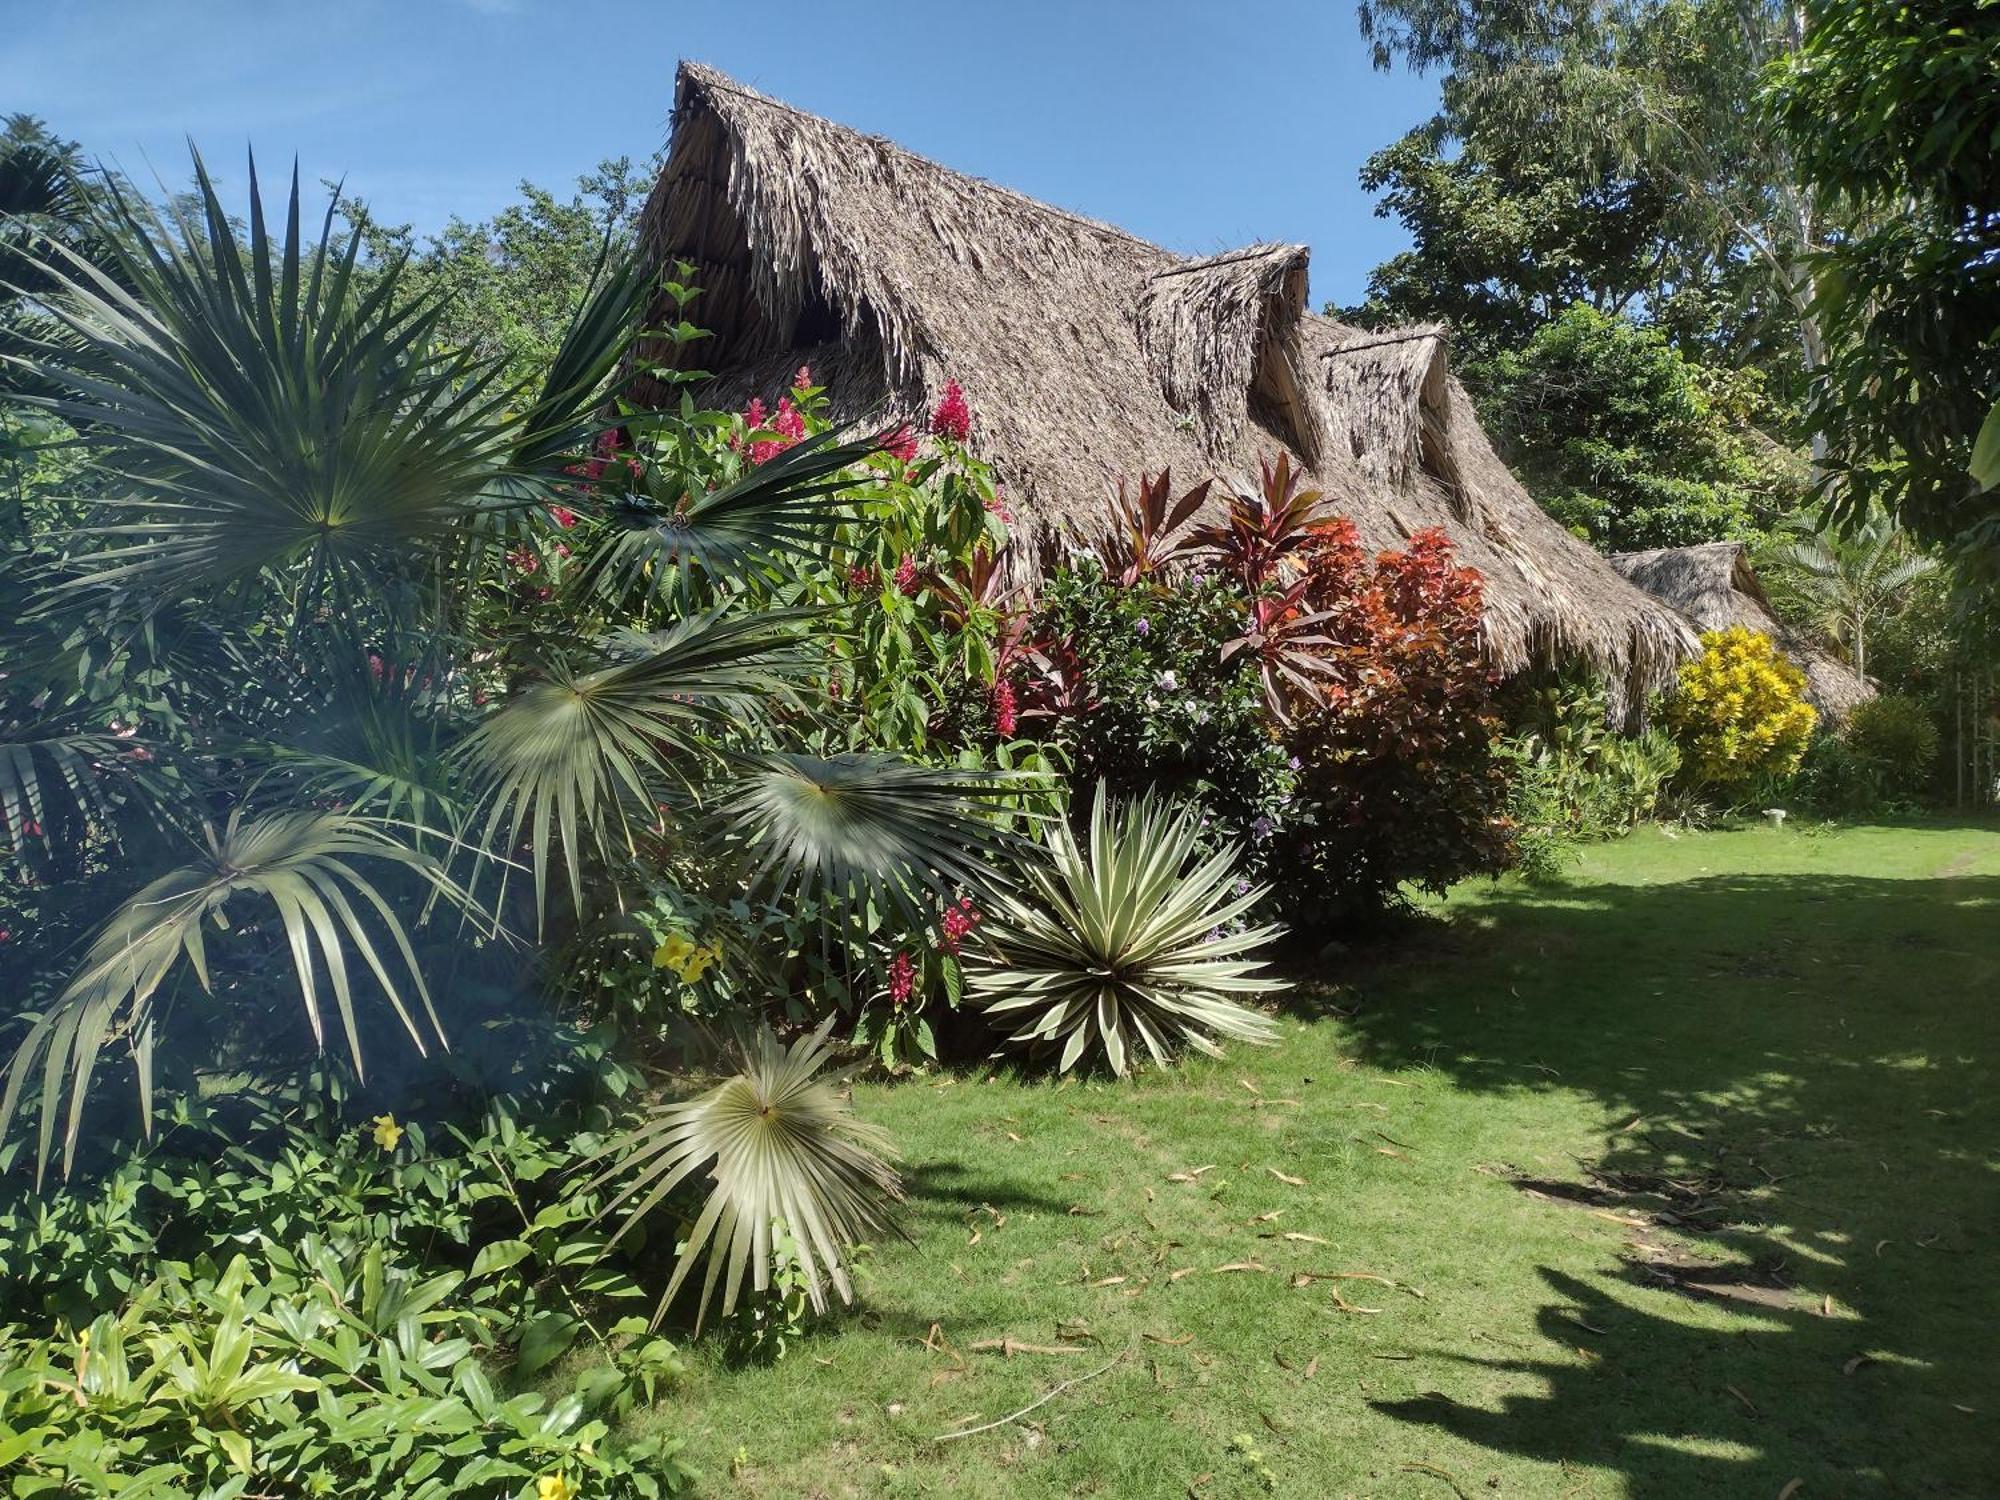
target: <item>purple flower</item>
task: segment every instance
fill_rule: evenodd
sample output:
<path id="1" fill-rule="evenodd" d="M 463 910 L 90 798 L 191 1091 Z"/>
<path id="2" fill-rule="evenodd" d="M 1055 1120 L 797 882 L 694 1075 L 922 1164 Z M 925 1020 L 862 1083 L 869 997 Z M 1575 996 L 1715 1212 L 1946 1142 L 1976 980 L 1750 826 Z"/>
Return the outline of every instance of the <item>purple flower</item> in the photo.
<path id="1" fill-rule="evenodd" d="M 1291 771 L 1296 772 L 1302 769 L 1302 761 L 1298 756 L 1294 755 L 1288 759 L 1288 767 Z"/>
<path id="2" fill-rule="evenodd" d="M 1150 620 L 1142 616 L 1135 624 L 1135 632 L 1142 637 L 1148 636 L 1150 632 Z"/>
<path id="3" fill-rule="evenodd" d="M 1249 894 L 1252 888 L 1250 881 L 1246 879 L 1240 879 L 1235 883 L 1234 890 L 1235 894 L 1240 897 Z"/>
<path id="4" fill-rule="evenodd" d="M 1274 830 L 1275 824 L 1266 816 L 1260 815 L 1251 826 L 1251 831 L 1254 837 L 1259 840 L 1267 839 Z"/>

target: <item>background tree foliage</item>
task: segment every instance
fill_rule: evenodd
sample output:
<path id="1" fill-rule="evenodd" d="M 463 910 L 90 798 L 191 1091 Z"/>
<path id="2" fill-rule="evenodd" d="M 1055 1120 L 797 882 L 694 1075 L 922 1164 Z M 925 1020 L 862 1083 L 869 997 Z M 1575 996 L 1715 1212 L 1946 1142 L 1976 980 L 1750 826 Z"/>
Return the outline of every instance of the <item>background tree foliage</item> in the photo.
<path id="1" fill-rule="evenodd" d="M 1811 7 L 1803 48 L 1776 78 L 1770 104 L 1808 179 L 1846 214 L 1848 226 L 1816 260 L 1817 309 L 1832 340 L 1832 353 L 1814 391 L 1814 419 L 1827 436 L 1835 508 L 1850 521 L 1878 505 L 1892 509 L 1922 540 L 1954 546 L 1964 564 L 1987 586 L 2000 580 L 2000 196 L 2000 5 L 1993 0 L 1822 0 Z"/>

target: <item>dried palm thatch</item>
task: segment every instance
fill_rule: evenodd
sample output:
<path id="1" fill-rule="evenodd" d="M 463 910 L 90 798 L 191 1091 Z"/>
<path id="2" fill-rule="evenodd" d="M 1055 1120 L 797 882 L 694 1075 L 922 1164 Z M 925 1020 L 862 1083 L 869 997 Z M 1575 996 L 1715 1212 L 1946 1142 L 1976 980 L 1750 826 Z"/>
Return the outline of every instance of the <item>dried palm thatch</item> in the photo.
<path id="1" fill-rule="evenodd" d="M 1264 244 L 1189 260 L 1114 228 L 948 170 L 891 144 L 787 107 L 698 64 L 680 67 L 669 156 L 644 212 L 641 241 L 658 263 L 688 262 L 703 293 L 692 314 L 713 336 L 689 347 L 688 358 L 715 376 L 707 399 L 730 405 L 781 388 L 805 361 L 846 418 L 918 417 L 955 378 L 975 411 L 974 443 L 1000 470 L 1015 514 L 1034 527 L 1088 537 L 1102 530 L 1106 492 L 1115 479 L 1171 466 L 1183 484 L 1216 474 L 1235 482 L 1287 448 L 1375 548 L 1398 547 L 1417 529 L 1440 525 L 1486 581 L 1488 653 L 1502 670 L 1579 657 L 1603 673 L 1615 696 L 1635 704 L 1666 683 L 1696 642 L 1681 616 L 1623 580 L 1604 560 L 1546 516 L 1498 460 L 1449 369 L 1440 329 L 1363 334 L 1308 311 L 1306 249 Z"/>
<path id="2" fill-rule="evenodd" d="M 1768 635 L 1806 674 L 1808 699 L 1827 721 L 1839 723 L 1861 703 L 1876 695 L 1873 686 L 1806 633 L 1786 625 L 1777 617 L 1743 543 L 1726 541 L 1614 555 L 1610 562 L 1630 581 L 1676 608 L 1701 632 L 1741 625 Z"/>

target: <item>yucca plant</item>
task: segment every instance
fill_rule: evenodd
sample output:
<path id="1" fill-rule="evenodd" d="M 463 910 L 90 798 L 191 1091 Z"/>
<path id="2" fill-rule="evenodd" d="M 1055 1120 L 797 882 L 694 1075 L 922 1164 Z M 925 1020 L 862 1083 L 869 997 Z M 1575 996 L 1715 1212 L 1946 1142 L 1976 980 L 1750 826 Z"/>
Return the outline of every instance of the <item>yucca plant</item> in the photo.
<path id="1" fill-rule="evenodd" d="M 706 1264 L 697 1306 L 696 1331 L 720 1287 L 722 1315 L 732 1312 L 747 1281 L 758 1293 L 768 1290 L 780 1233 L 790 1237 L 813 1309 L 824 1312 L 828 1284 L 847 1303 L 853 1299 L 847 1264 L 852 1247 L 893 1228 L 891 1209 L 903 1196 L 886 1133 L 856 1116 L 835 1075 L 828 1075 L 830 1018 L 786 1049 L 766 1027 L 744 1049 L 741 1070 L 695 1099 L 658 1106 L 641 1126 L 607 1145 L 599 1157 L 610 1163 L 589 1187 L 623 1182 L 602 1213 L 621 1220 L 613 1244 L 641 1223 L 684 1182 L 703 1173 L 711 1186 L 702 1209 L 685 1231 L 675 1269 L 655 1311 L 655 1327 L 696 1266 Z"/>
<path id="2" fill-rule="evenodd" d="M 1280 932 L 1275 926 L 1231 927 L 1268 893 L 1240 879 L 1235 851 L 1203 852 L 1198 809 L 1170 806 L 1151 795 L 1115 801 L 1100 783 L 1091 810 L 1087 848 L 1064 823 L 1049 834 L 1046 861 L 1022 866 L 1023 891 L 999 899 L 982 931 L 984 950 L 967 958 L 968 987 L 990 1017 L 1016 1027 L 1006 1039 L 1017 1046 L 1060 1046 L 1058 1065 L 1064 1072 L 1094 1052 L 1118 1075 L 1126 1074 L 1140 1047 L 1162 1066 L 1181 1043 L 1218 1056 L 1217 1037 L 1264 1044 L 1276 1040 L 1275 1023 L 1237 1001 L 1283 988 L 1252 955 Z"/>

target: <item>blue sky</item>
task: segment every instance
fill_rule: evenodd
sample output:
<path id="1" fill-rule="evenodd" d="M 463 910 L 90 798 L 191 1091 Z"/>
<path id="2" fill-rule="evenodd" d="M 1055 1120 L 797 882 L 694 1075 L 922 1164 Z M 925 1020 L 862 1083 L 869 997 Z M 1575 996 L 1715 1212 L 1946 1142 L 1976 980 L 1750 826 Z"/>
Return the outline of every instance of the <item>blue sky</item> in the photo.
<path id="1" fill-rule="evenodd" d="M 1434 83 L 1370 70 L 1348 0 L 936 1 L 770 0 L 756 6 L 693 0 L 580 4 L 543 0 L 0 0 L 0 112 L 28 111 L 144 181 L 185 179 L 184 137 L 192 136 L 214 168 L 241 181 L 242 150 L 253 143 L 268 172 L 297 154 L 307 178 L 342 177 L 384 217 L 432 229 L 454 213 L 481 218 L 508 201 L 522 178 L 564 188 L 604 156 L 644 158 L 664 140 L 676 58 L 696 57 L 791 103 L 895 140 L 946 164 L 1121 226 L 1183 252 L 1207 253 L 1262 239 L 1310 244 L 1315 300 L 1356 300 L 1373 265 L 1404 244 L 1397 226 L 1374 218 L 1355 177 L 1364 157 L 1431 112 Z"/>

